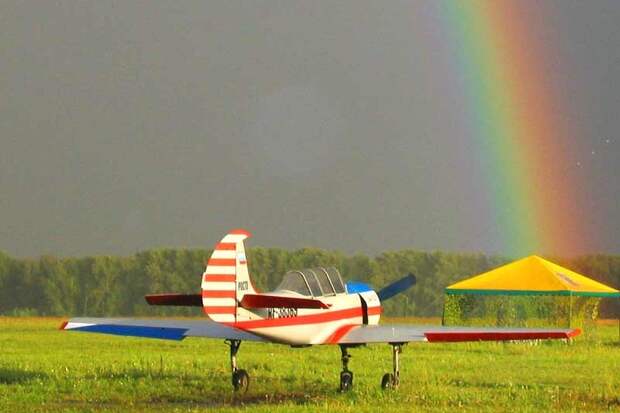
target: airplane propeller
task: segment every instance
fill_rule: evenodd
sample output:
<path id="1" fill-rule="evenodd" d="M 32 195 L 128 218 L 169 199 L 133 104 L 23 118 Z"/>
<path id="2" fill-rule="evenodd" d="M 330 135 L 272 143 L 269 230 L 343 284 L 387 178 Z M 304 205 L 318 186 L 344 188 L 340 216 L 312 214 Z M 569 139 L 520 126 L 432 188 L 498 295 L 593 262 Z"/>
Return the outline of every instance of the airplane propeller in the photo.
<path id="1" fill-rule="evenodd" d="M 382 301 L 389 299 L 413 286 L 417 282 L 415 275 L 409 273 L 404 277 L 400 279 L 385 287 L 377 293 L 378 297 Z"/>

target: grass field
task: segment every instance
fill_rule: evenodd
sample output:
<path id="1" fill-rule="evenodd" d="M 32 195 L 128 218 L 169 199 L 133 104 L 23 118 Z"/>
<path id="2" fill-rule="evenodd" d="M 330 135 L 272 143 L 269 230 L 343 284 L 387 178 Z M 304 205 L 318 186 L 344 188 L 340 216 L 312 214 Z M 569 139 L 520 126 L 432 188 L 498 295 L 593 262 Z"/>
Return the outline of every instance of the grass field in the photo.
<path id="1" fill-rule="evenodd" d="M 355 374 L 353 391 L 346 394 L 336 392 L 341 365 L 338 346 L 324 346 L 296 349 L 278 345 L 243 343 L 238 362 L 251 376 L 250 390 L 245 395 L 235 396 L 231 389 L 227 347 L 221 340 L 187 339 L 181 342 L 141 339 L 57 331 L 61 320 L 53 318 L 0 318 L 0 412 L 109 411 L 253 411 L 276 412 L 325 410 L 335 412 L 408 411 L 620 411 L 620 349 L 617 324 L 598 326 L 593 338 L 573 342 L 513 343 L 411 344 L 405 347 L 402 357 L 401 386 L 397 391 L 382 391 L 379 385 L 382 374 L 391 369 L 391 348 L 385 344 L 353 349 L 350 366 Z"/>

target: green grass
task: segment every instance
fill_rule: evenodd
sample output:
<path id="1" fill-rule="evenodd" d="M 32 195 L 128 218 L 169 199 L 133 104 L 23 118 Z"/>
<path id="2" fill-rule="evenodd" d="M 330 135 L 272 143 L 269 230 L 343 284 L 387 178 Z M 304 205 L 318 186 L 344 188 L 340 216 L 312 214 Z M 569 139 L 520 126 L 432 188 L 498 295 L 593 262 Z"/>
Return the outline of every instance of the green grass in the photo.
<path id="1" fill-rule="evenodd" d="M 327 410 L 335 412 L 416 411 L 620 411 L 620 349 L 617 325 L 598 326 L 593 337 L 572 342 L 516 343 L 409 344 L 402 355 L 401 386 L 397 391 L 382 391 L 379 387 L 381 376 L 391 368 L 391 348 L 385 344 L 353 349 L 350 366 L 355 374 L 353 391 L 344 395 L 337 392 L 340 363 L 338 346 L 326 346 L 298 349 L 277 345 L 242 343 L 238 362 L 251 376 L 250 390 L 245 395 L 235 396 L 231 389 L 227 346 L 220 340 L 189 339 L 179 342 L 118 337 L 56 330 L 61 320 L 52 318 L 0 318 L 0 412 L 109 411 L 252 411 L 275 412 Z"/>

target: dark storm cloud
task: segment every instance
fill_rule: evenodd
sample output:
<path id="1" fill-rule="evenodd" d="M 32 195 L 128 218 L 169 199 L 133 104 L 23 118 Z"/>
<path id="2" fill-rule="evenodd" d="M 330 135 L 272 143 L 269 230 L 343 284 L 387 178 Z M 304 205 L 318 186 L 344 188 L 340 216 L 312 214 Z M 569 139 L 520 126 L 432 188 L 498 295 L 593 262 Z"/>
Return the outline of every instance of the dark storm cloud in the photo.
<path id="1" fill-rule="evenodd" d="M 253 245 L 315 246 L 369 252 L 408 247 L 497 251 L 498 229 L 489 226 L 488 194 L 476 166 L 476 157 L 459 114 L 457 93 L 450 83 L 449 55 L 432 40 L 443 32 L 434 3 L 334 2 L 67 2 L 53 2 L 4 2 L 0 8 L 0 97 L 0 249 L 16 255 L 128 253 L 153 246 L 211 246 L 229 227 L 246 227 L 257 235 Z M 554 78 L 568 102 L 566 115 L 581 128 L 570 144 L 591 198 L 583 200 L 601 251 L 620 251 L 618 207 L 620 192 L 619 80 L 620 4 L 613 1 L 588 3 L 548 3 L 549 23 L 541 37 L 557 55 Z"/>

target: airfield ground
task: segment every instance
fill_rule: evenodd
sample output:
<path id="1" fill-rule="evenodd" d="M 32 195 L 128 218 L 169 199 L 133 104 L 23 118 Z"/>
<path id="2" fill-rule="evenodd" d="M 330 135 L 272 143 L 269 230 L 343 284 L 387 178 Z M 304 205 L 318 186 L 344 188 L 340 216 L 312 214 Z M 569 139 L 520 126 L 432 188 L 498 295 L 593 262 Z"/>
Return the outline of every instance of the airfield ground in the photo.
<path id="1" fill-rule="evenodd" d="M 339 350 L 333 346 L 293 349 L 285 346 L 243 343 L 238 362 L 252 375 L 248 394 L 235 396 L 231 390 L 227 346 L 220 340 L 189 339 L 179 342 L 118 337 L 57 331 L 61 318 L 0 318 L 0 412 L 112 411 L 250 411 L 265 412 L 314 411 L 321 410 L 333 412 L 497 411 L 620 411 L 620 348 L 617 324 L 598 325 L 592 337 L 572 342 L 517 343 L 409 344 L 402 357 L 401 387 L 395 391 L 382 391 L 379 387 L 381 376 L 391 368 L 391 351 L 388 345 L 375 345 L 352 350 L 351 368 L 355 374 L 353 391 L 344 395 L 336 391 L 340 369 Z"/>

